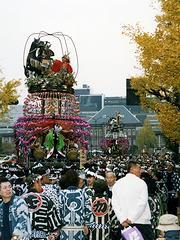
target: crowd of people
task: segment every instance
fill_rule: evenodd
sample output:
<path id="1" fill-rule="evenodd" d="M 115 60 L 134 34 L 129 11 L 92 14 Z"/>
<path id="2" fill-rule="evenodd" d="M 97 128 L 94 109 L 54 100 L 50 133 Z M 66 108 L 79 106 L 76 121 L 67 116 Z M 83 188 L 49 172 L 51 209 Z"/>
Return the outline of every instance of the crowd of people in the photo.
<path id="1" fill-rule="evenodd" d="M 180 239 L 180 228 L 178 224 L 179 198 L 180 181 L 178 165 L 173 162 L 170 155 L 144 155 L 134 156 L 122 156 L 117 159 L 103 158 L 89 159 L 87 163 L 80 168 L 78 163 L 69 163 L 44 161 L 34 162 L 28 170 L 19 166 L 15 158 L 8 162 L 1 163 L 0 168 L 0 195 L 1 199 L 0 208 L 0 240 L 52 240 L 56 239 L 63 240 L 102 240 L 135 239 L 153 240 L 158 239 Z"/>

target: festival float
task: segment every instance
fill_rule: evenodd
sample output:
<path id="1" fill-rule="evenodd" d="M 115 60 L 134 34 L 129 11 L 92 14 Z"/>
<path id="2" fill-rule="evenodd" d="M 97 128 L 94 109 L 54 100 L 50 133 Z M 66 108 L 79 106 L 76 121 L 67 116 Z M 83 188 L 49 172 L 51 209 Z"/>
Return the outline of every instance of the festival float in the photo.
<path id="1" fill-rule="evenodd" d="M 121 117 L 120 113 L 117 113 L 115 117 L 111 117 L 108 122 L 107 125 L 106 133 L 105 137 L 100 144 L 101 148 L 105 155 L 110 156 L 111 156 L 117 159 L 118 158 L 121 156 L 126 155 L 128 152 L 129 146 L 129 142 L 127 137 L 123 132 L 122 126 Z"/>
<path id="2" fill-rule="evenodd" d="M 45 32 L 31 34 L 27 39 L 24 50 L 24 71 L 26 78 L 26 85 L 28 89 L 28 94 L 24 101 L 24 104 L 23 108 L 24 116 L 18 119 L 14 127 L 16 146 L 19 163 L 28 168 L 31 161 L 52 161 L 56 160 L 61 161 L 77 161 L 80 149 L 87 149 L 88 142 L 87 140 L 90 133 L 90 125 L 79 116 L 79 103 L 74 93 L 74 88 L 78 71 L 78 57 L 75 45 L 71 37 L 60 32 L 50 34 Z M 74 56 L 73 63 L 76 67 L 72 67 L 70 58 L 70 54 Z M 50 43 L 49 38 L 54 44 L 54 49 L 52 43 Z"/>

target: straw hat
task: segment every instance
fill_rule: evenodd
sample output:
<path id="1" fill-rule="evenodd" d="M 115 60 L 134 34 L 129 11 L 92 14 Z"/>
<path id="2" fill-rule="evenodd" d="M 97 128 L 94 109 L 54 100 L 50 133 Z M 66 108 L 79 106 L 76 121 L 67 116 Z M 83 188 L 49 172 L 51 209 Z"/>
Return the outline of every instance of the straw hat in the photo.
<path id="1" fill-rule="evenodd" d="M 170 214 L 165 214 L 161 216 L 159 220 L 159 225 L 155 228 L 162 231 L 166 231 L 165 232 L 167 231 L 174 230 L 180 230 L 180 226 L 178 224 L 178 217 L 174 215 Z"/>

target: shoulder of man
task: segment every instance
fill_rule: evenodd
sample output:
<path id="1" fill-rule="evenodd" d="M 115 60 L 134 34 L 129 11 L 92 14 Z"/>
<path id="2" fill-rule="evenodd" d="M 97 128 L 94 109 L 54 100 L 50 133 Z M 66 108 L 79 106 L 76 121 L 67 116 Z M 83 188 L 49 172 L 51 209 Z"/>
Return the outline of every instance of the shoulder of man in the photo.
<path id="1" fill-rule="evenodd" d="M 17 202 L 24 202 L 24 201 L 21 197 L 14 195 L 12 201 L 13 204 L 17 204 Z"/>
<path id="2" fill-rule="evenodd" d="M 27 205 L 26 201 L 20 196 L 14 196 L 13 201 L 13 205 L 16 205 L 17 207 L 23 204 L 26 205 Z"/>

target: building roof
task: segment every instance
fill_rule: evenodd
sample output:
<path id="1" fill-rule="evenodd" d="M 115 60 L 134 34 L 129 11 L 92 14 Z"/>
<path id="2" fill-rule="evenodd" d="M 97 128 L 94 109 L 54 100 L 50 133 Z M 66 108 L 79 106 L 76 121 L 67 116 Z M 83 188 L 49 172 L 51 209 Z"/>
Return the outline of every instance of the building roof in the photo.
<path id="1" fill-rule="evenodd" d="M 105 97 L 104 100 L 104 106 L 117 105 L 126 105 L 126 98 L 125 97 L 121 97 L 115 96 L 117 97 Z"/>
<path id="2" fill-rule="evenodd" d="M 14 132 L 13 128 L 10 128 L 6 127 L 8 128 L 3 127 L 5 128 L 0 128 L 0 135 L 1 137 L 5 137 L 12 136 Z"/>
<path id="3" fill-rule="evenodd" d="M 125 105 L 127 109 L 133 113 L 134 114 L 147 114 L 148 112 L 139 105 Z"/>
<path id="4" fill-rule="evenodd" d="M 103 108 L 91 118 L 90 118 L 88 122 L 93 125 L 94 124 L 106 124 L 111 117 L 115 117 L 117 113 L 120 113 L 121 117 L 122 116 L 121 120 L 123 124 L 129 124 L 127 125 L 135 124 L 140 125 L 141 123 L 136 116 L 135 116 L 123 105 L 115 106 L 117 105 L 111 106 L 106 106 Z"/>
<path id="5" fill-rule="evenodd" d="M 134 115 L 138 118 L 139 121 L 143 124 L 145 119 L 147 118 L 147 114 L 151 111 L 149 109 L 148 111 L 144 109 L 139 105 L 140 106 L 134 105 L 126 105 L 127 109 Z"/>

